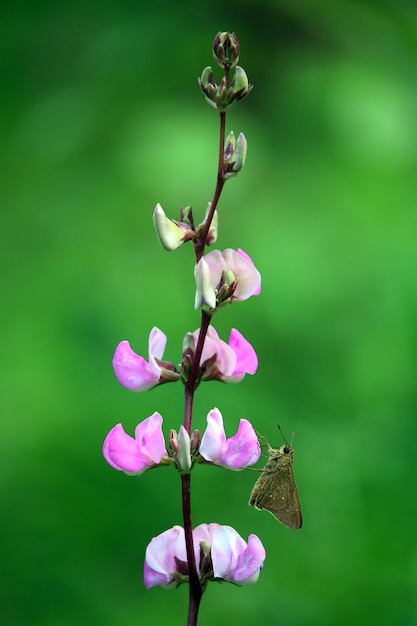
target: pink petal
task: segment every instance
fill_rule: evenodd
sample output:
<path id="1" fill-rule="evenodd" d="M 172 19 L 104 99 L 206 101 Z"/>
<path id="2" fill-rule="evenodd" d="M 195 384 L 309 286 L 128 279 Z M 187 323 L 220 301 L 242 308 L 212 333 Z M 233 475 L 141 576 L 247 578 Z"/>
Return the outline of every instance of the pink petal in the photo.
<path id="1" fill-rule="evenodd" d="M 162 431 L 162 424 L 163 418 L 158 412 L 154 412 L 151 416 L 142 421 L 135 429 L 135 436 L 139 451 L 148 460 L 148 464 L 150 465 L 159 463 L 164 455 L 167 454 L 165 443 Z"/>
<path id="2" fill-rule="evenodd" d="M 266 557 L 266 553 L 263 545 L 259 538 L 255 535 L 251 534 L 248 539 L 248 547 L 239 555 L 236 567 L 233 573 L 233 580 L 237 582 L 242 582 L 251 583 L 256 581 L 263 566 L 264 561 Z"/>
<path id="3" fill-rule="evenodd" d="M 220 372 L 225 376 L 231 376 L 235 369 L 237 359 L 234 350 L 225 342 L 221 340 L 216 330 L 211 326 L 209 326 L 204 344 L 202 355 L 200 362 L 202 364 L 216 353 L 216 364 Z M 196 345 L 198 340 L 199 331 L 196 331 L 195 336 Z"/>
<path id="4" fill-rule="evenodd" d="M 116 469 L 132 474 L 137 474 L 142 472 L 149 466 L 149 462 L 148 458 L 140 453 L 135 439 L 126 434 L 121 424 L 117 424 L 108 434 L 103 445 L 103 454 L 108 463 Z"/>
<path id="5" fill-rule="evenodd" d="M 226 437 L 223 425 L 223 419 L 220 411 L 216 408 L 212 409 L 207 416 L 207 426 L 204 435 L 203 435 L 199 451 L 202 456 L 208 461 L 215 462 L 221 458 L 222 452 L 226 442 Z"/>
<path id="6" fill-rule="evenodd" d="M 226 249 L 223 253 L 223 255 L 226 265 L 233 273 L 235 275 L 238 282 L 236 290 L 233 297 L 238 300 L 245 300 L 251 296 L 260 293 L 261 278 L 260 274 L 253 264 L 248 261 L 239 253 L 232 249 Z"/>
<path id="7" fill-rule="evenodd" d="M 129 390 L 138 391 L 144 391 L 152 388 L 159 382 L 160 374 L 160 369 L 156 367 L 154 361 L 150 364 L 141 356 L 136 354 L 131 348 L 129 342 L 125 340 L 119 343 L 116 349 L 112 362 L 115 374 L 120 383 Z"/>
<path id="8" fill-rule="evenodd" d="M 257 462 L 260 456 L 260 446 L 255 431 L 249 421 L 245 419 L 241 419 L 239 425 L 237 433 L 232 437 L 227 440 L 226 447 L 222 455 L 222 465 L 235 470 L 239 470 L 249 465 L 252 465 Z"/>
<path id="9" fill-rule="evenodd" d="M 235 375 L 243 373 L 253 374 L 257 371 L 258 365 L 258 359 L 255 351 L 252 346 L 237 329 L 232 329 L 229 339 L 229 346 L 232 348 L 236 355 L 237 360 L 236 367 L 233 373 Z"/>

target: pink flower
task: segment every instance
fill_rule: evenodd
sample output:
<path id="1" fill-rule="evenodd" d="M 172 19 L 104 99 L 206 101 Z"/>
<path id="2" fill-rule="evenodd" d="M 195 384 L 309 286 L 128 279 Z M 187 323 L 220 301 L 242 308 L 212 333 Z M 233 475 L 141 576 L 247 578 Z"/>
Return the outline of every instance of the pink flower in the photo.
<path id="1" fill-rule="evenodd" d="M 232 329 L 229 338 L 228 344 L 219 338 L 217 331 L 211 325 L 209 327 L 204 344 L 202 355 L 200 360 L 200 364 L 205 371 L 203 374 L 203 380 L 209 380 L 214 379 L 229 383 L 239 382 L 243 379 L 246 373 L 251 374 L 255 374 L 258 366 L 258 361 L 256 353 L 252 346 L 237 329 Z M 199 336 L 199 329 L 192 334 L 195 347 L 197 345 Z M 215 362 L 209 364 L 205 367 L 205 363 L 215 357 Z M 187 345 L 187 336 L 185 342 Z"/>
<path id="2" fill-rule="evenodd" d="M 128 435 L 124 430 L 121 424 L 117 424 L 108 434 L 105 439 L 102 450 L 104 456 L 106 460 L 111 466 L 117 470 L 122 471 L 130 475 L 139 475 L 151 468 L 161 464 L 162 459 L 165 464 L 171 462 L 171 460 L 167 453 L 161 426 L 162 424 L 162 416 L 156 412 L 139 424 L 135 430 L 135 438 Z"/>
<path id="3" fill-rule="evenodd" d="M 265 559 L 266 555 L 263 545 L 256 535 L 250 535 L 247 544 L 232 527 L 213 523 L 200 525 L 194 529 L 193 534 L 194 551 L 198 573 L 201 579 L 208 580 L 222 580 L 239 584 L 251 584 L 257 581 Z M 144 582 L 146 587 L 162 586 L 168 588 L 173 587 L 188 581 L 188 568 L 183 527 L 178 526 L 174 527 L 153 538 L 146 550 L 144 568 Z"/>
<path id="4" fill-rule="evenodd" d="M 255 432 L 249 421 L 241 418 L 237 433 L 232 437 L 227 440 L 224 428 L 222 415 L 218 409 L 214 408 L 207 416 L 207 427 L 202 439 L 199 451 L 200 455 L 206 460 L 220 466 L 233 470 L 240 470 L 249 465 L 252 465 L 257 462 L 260 456 L 260 446 Z"/>
<path id="5" fill-rule="evenodd" d="M 231 526 L 219 526 L 213 534 L 211 553 L 214 577 L 220 579 L 231 582 L 242 584 L 251 584 L 257 581 L 265 559 L 266 553 L 262 543 L 258 537 L 253 534 L 249 535 L 248 544 Z"/>
<path id="6" fill-rule="evenodd" d="M 132 350 L 128 341 L 125 340 L 118 344 L 112 362 L 115 374 L 120 383 L 129 390 L 136 391 L 145 391 L 150 389 L 161 383 L 178 380 L 180 375 L 176 371 L 174 365 L 166 362 L 158 363 L 163 355 L 167 340 L 166 335 L 155 326 L 150 332 L 148 346 L 149 362 Z"/>
<path id="7" fill-rule="evenodd" d="M 251 295 L 259 295 L 261 286 L 261 276 L 248 255 L 241 250 L 226 249 L 223 253 L 216 249 L 203 256 L 195 267 L 196 288 L 195 309 L 202 307 L 212 309 L 227 302 L 247 300 Z"/>

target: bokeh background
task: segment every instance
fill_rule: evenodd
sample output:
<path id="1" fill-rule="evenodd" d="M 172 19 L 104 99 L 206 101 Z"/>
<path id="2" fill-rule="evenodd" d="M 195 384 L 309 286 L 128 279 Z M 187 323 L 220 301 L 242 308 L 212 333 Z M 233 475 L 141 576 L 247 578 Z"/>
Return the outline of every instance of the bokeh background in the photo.
<path id="1" fill-rule="evenodd" d="M 144 550 L 152 537 L 181 521 L 179 479 L 174 471 L 165 468 L 134 479 L 111 469 L 101 457 L 101 444 L 108 430 L 120 420 L 131 435 L 136 424 L 157 409 L 164 417 L 165 432 L 181 425 L 182 393 L 180 385 L 168 385 L 144 394 L 131 394 L 118 384 L 111 369 L 112 352 L 119 341 L 128 338 L 136 351 L 146 355 L 149 330 L 156 325 L 168 335 L 166 358 L 179 362 L 182 336 L 198 327 L 199 313 L 194 311 L 193 254 L 189 245 L 170 255 L 159 247 L 151 224 L 156 201 L 174 218 L 180 205 L 192 204 L 196 217 L 202 217 L 215 183 L 218 119 L 198 90 L 197 77 L 211 61 L 211 41 L 218 30 L 234 30 L 241 41 L 241 61 L 255 87 L 249 98 L 229 114 L 228 129 L 245 132 L 250 146 L 244 173 L 227 183 L 221 202 L 218 248 L 241 247 L 250 254 L 263 274 L 263 295 L 222 311 L 214 322 L 224 339 L 235 326 L 255 345 L 260 361 L 258 373 L 235 386 L 207 383 L 197 392 L 194 426 L 203 429 L 209 408 L 220 407 L 230 436 L 245 416 L 275 445 L 282 443 L 275 424 L 280 423 L 289 438 L 295 430 L 295 469 L 305 521 L 302 530 L 294 533 L 246 504 L 256 475 L 199 467 L 193 477 L 193 524 L 216 521 L 234 526 L 244 537 L 253 532 L 261 536 L 268 554 L 259 584 L 243 590 L 229 585 L 210 585 L 203 601 L 199 624 L 303 626 L 417 624 L 416 374 L 417 310 L 416 80 L 417 16 L 415 1 L 238 0 L 189 2 L 25 0 L 1 4 L 1 259 L 2 263 L 1 350 L 0 523 L 1 623 L 10 626 L 123 626 L 185 623 L 188 591 L 145 590 L 142 579 Z"/>

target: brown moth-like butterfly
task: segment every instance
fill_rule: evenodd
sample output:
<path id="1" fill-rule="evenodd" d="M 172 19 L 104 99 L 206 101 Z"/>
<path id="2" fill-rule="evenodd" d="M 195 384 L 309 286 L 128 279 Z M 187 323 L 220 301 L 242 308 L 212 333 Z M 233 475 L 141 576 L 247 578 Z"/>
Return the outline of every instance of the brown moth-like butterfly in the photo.
<path id="1" fill-rule="evenodd" d="M 268 448 L 268 460 L 253 488 L 250 496 L 249 503 L 259 510 L 266 509 L 280 522 L 289 528 L 300 529 L 302 525 L 302 518 L 298 492 L 292 468 L 293 464 L 294 450 L 287 442 L 278 449 L 272 448 L 266 441 Z"/>

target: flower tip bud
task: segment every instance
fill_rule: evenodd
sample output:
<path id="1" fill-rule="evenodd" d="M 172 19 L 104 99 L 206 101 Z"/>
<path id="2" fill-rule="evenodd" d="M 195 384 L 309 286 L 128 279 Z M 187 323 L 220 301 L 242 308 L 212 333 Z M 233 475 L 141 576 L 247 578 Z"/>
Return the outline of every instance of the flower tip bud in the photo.
<path id="1" fill-rule="evenodd" d="M 234 33 L 224 32 L 219 32 L 215 37 L 213 43 L 213 55 L 214 59 L 219 66 L 223 68 L 227 67 L 234 68 L 239 61 L 240 45 L 237 37 Z"/>

